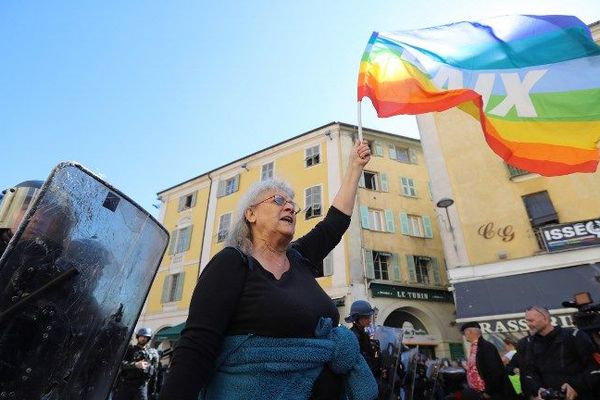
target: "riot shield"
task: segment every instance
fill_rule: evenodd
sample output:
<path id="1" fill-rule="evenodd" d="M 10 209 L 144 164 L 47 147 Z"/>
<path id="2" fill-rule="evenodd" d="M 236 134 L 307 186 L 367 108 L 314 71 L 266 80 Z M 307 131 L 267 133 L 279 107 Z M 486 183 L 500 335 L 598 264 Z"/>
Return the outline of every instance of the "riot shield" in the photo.
<path id="1" fill-rule="evenodd" d="M 380 357 L 382 373 L 380 377 L 379 384 L 380 392 L 379 399 L 385 400 L 396 399 L 400 389 L 400 382 L 398 382 L 398 364 L 400 361 L 400 357 L 402 346 L 402 339 L 403 333 L 402 329 L 384 326 L 376 326 L 373 336 L 380 343 L 381 351 Z"/>
<path id="2" fill-rule="evenodd" d="M 106 400 L 112 384 L 168 242 L 168 234 L 154 218 L 123 194 L 77 164 L 61 163 L 53 170 L 0 259 L 0 399 Z"/>

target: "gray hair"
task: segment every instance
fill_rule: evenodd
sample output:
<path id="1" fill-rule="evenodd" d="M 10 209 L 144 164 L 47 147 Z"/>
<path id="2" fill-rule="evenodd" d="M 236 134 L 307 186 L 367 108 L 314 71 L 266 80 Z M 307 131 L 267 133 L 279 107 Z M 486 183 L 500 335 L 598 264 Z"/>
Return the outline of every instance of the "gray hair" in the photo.
<path id="1" fill-rule="evenodd" d="M 547 319 L 549 320 L 552 318 L 548 309 L 542 306 L 536 305 L 531 305 L 526 308 L 525 312 L 534 311 L 542 315 Z"/>
<path id="2" fill-rule="evenodd" d="M 277 179 L 272 179 L 264 181 L 258 182 L 251 186 L 243 196 L 238 204 L 237 210 L 232 219 L 232 223 L 231 228 L 225 241 L 225 245 L 237 248 L 247 255 L 251 255 L 252 251 L 252 234 L 250 229 L 250 225 L 245 216 L 245 213 L 250 207 L 263 200 L 264 194 L 271 191 L 276 191 L 285 193 L 290 199 L 294 199 L 294 193 L 291 187 L 287 182 Z"/>

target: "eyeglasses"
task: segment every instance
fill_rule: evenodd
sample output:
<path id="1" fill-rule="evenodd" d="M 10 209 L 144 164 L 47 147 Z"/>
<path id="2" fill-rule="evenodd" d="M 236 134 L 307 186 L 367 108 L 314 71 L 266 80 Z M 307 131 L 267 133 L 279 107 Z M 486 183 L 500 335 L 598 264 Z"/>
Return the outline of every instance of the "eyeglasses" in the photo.
<path id="1" fill-rule="evenodd" d="M 278 194 L 276 194 L 265 199 L 251 206 L 253 207 L 257 206 L 270 200 L 275 204 L 281 207 L 284 207 L 286 203 L 288 203 L 292 206 L 293 212 L 294 214 L 298 214 L 301 210 L 302 209 L 298 207 L 296 203 L 290 200 L 288 200 L 284 197 Z"/>

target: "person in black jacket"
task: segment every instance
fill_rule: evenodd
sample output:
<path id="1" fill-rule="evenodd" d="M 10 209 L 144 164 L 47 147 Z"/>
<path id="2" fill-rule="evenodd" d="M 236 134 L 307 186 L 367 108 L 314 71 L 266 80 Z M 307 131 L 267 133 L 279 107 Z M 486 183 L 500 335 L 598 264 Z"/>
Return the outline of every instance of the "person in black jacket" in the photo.
<path id="1" fill-rule="evenodd" d="M 148 400 L 149 395 L 148 382 L 155 376 L 159 361 L 158 352 L 154 349 L 150 348 L 148 344 L 151 339 L 152 331 L 148 328 L 140 328 L 136 333 L 137 344 L 129 346 L 122 362 L 120 374 L 115 392 L 113 396 L 113 400 Z"/>
<path id="2" fill-rule="evenodd" d="M 589 337 L 583 332 L 576 329 L 556 327 L 551 324 L 551 318 L 548 310 L 540 306 L 531 306 L 526 311 L 525 316 L 530 332 L 530 336 L 518 344 L 523 348 L 521 356 L 521 378 L 523 385 L 529 394 L 540 398 L 543 391 L 550 389 L 564 393 L 566 400 L 591 400 L 600 399 L 595 382 L 600 374 L 600 367 L 593 358 L 594 347 Z"/>
<path id="3" fill-rule="evenodd" d="M 357 337 L 359 344 L 361 353 L 365 359 L 375 378 L 379 380 L 381 373 L 381 368 L 379 355 L 376 348 L 372 344 L 370 336 L 366 331 L 366 328 L 370 326 L 372 322 L 372 317 L 375 311 L 367 301 L 363 300 L 356 300 L 351 306 L 350 315 L 344 319 L 348 323 L 352 323 L 352 327 L 350 329 Z"/>
<path id="4" fill-rule="evenodd" d="M 506 372 L 497 348 L 482 337 L 480 327 L 477 322 L 467 322 L 461 326 L 461 331 L 466 339 L 471 345 L 470 353 L 467 360 L 467 378 L 468 386 L 463 396 L 464 400 L 484 399 L 501 400 L 511 400 L 516 399 L 516 394 Z"/>

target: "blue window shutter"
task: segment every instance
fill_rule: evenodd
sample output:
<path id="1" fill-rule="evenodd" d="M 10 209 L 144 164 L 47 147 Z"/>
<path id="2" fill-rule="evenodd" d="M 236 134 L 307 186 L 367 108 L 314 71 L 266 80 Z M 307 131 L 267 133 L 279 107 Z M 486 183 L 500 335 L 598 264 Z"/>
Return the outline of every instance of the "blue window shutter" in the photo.
<path id="1" fill-rule="evenodd" d="M 425 214 L 422 218 L 423 222 L 425 237 L 428 238 L 433 238 L 433 234 L 431 220 L 429 216 L 425 216 Z"/>
<path id="2" fill-rule="evenodd" d="M 362 172 L 359 180 L 359 187 L 364 188 L 365 186 L 364 170 L 363 173 Z"/>
<path id="3" fill-rule="evenodd" d="M 384 192 L 389 192 L 389 188 L 387 175 L 384 173 L 380 173 L 381 189 Z"/>
<path id="4" fill-rule="evenodd" d="M 240 174 L 239 174 L 235 176 L 234 181 L 234 187 L 233 192 L 237 192 L 239 190 Z"/>
<path id="5" fill-rule="evenodd" d="M 221 181 L 223 180 L 219 181 L 217 191 L 217 197 L 222 197 L 224 196 L 225 186 L 225 181 Z"/>
<path id="6" fill-rule="evenodd" d="M 408 218 L 408 214 L 402 212 L 399 214 L 400 216 L 401 233 L 405 235 L 410 235 L 410 227 Z"/>
<path id="7" fill-rule="evenodd" d="M 199 191 L 195 191 L 193 194 L 191 207 L 194 207 L 196 204 L 198 192 Z"/>
<path id="8" fill-rule="evenodd" d="M 175 246 L 177 239 L 178 234 L 178 230 L 172 230 L 170 236 L 170 240 L 168 254 L 174 254 Z"/>
<path id="9" fill-rule="evenodd" d="M 182 211 L 184 209 L 185 201 L 185 196 L 180 196 L 179 199 L 178 207 L 178 211 Z"/>
<path id="10" fill-rule="evenodd" d="M 411 163 L 413 164 L 417 164 L 417 153 L 415 149 L 411 148 L 409 148 L 409 158 Z"/>
<path id="11" fill-rule="evenodd" d="M 391 259 L 392 275 L 391 273 L 392 279 L 392 280 L 400 282 L 402 280 L 401 278 L 401 274 L 398 254 L 394 253 L 393 252 Z"/>
<path id="12" fill-rule="evenodd" d="M 180 272 L 178 277 L 176 283 L 174 299 L 172 300 L 177 301 L 181 300 L 182 296 L 184 282 L 185 274 L 184 272 Z"/>
<path id="13" fill-rule="evenodd" d="M 387 232 L 395 232 L 395 228 L 394 221 L 393 212 L 390 210 L 385 210 L 386 228 Z"/>
<path id="14" fill-rule="evenodd" d="M 359 206 L 361 221 L 362 228 L 369 229 L 369 222 L 368 207 L 366 206 L 361 206 L 363 205 Z"/>
<path id="15" fill-rule="evenodd" d="M 366 250 L 364 250 L 366 277 L 369 279 L 374 279 L 374 269 L 373 254 L 371 250 L 364 249 Z"/>
<path id="16" fill-rule="evenodd" d="M 181 229 L 179 233 L 180 240 L 179 238 L 180 243 L 178 243 L 177 249 L 177 253 L 186 251 L 189 249 L 191 240 L 192 226 L 188 226 L 186 227 Z"/>
<path id="17" fill-rule="evenodd" d="M 417 281 L 416 270 L 414 259 L 415 258 L 411 255 L 407 255 L 406 257 L 407 261 L 409 277 L 409 282 L 414 283 Z"/>
<path id="18" fill-rule="evenodd" d="M 435 257 L 431 257 L 431 263 L 432 267 L 433 279 L 435 285 L 441 285 L 441 278 L 440 273 L 439 264 L 436 258 Z"/>
<path id="19" fill-rule="evenodd" d="M 374 152 L 376 156 L 383 156 L 383 149 L 382 145 L 376 142 L 375 141 L 374 148 L 375 152 Z"/>
<path id="20" fill-rule="evenodd" d="M 173 276 L 169 275 L 167 276 L 166 276 L 163 282 L 163 288 L 161 298 L 161 303 L 165 303 L 169 302 L 169 295 L 172 277 Z"/>

